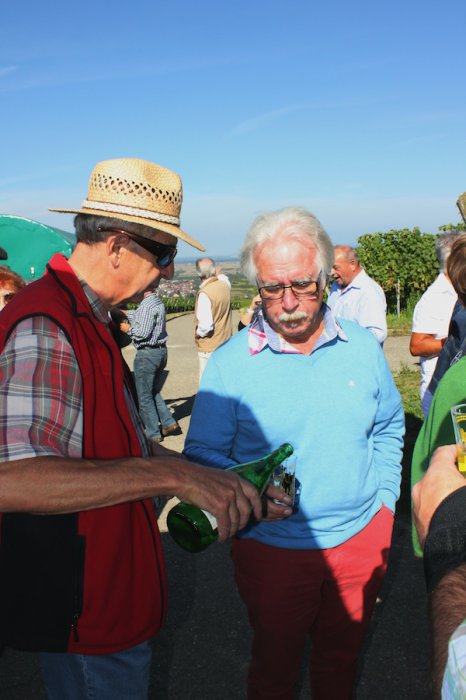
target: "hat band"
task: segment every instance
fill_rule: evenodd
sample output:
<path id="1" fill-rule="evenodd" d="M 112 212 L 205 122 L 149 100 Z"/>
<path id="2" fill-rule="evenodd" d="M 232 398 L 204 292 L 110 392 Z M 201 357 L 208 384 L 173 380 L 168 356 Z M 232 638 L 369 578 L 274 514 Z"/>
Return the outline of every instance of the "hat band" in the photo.
<path id="1" fill-rule="evenodd" d="M 146 210 L 127 206 L 126 205 L 110 204 L 92 201 L 85 199 L 82 204 L 82 208 L 92 209 L 115 213 L 137 216 L 161 222 L 180 226 L 180 221 L 179 217 L 171 216 L 156 212 L 150 212 Z"/>

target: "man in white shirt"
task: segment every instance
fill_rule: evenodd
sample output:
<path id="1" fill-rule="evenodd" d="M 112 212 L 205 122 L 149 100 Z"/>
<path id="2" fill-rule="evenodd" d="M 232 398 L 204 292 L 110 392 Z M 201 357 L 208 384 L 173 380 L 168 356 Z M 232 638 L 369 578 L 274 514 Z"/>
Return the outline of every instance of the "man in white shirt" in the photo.
<path id="1" fill-rule="evenodd" d="M 440 235 L 435 242 L 437 256 L 440 267 L 440 272 L 433 284 L 428 287 L 415 307 L 412 322 L 412 333 L 410 343 L 410 351 L 413 356 L 420 356 L 421 379 L 420 388 L 421 405 L 424 416 L 428 413 L 431 397 L 427 390 L 436 366 L 438 357 L 447 338 L 449 325 L 452 313 L 457 300 L 457 295 L 446 273 L 446 265 L 453 243 L 466 233 L 454 231 Z"/>
<path id="2" fill-rule="evenodd" d="M 196 298 L 195 311 L 195 341 L 198 346 L 199 370 L 199 381 L 200 381 L 209 357 L 216 348 L 232 336 L 232 319 L 230 285 L 228 278 L 217 269 L 214 261 L 210 258 L 201 258 L 196 261 L 196 270 L 201 280 L 201 284 Z"/>
<path id="3" fill-rule="evenodd" d="M 382 346 L 387 335 L 386 312 L 386 299 L 383 290 L 364 270 L 360 265 L 356 251 L 348 245 L 337 245 L 334 250 L 335 256 L 332 274 L 334 281 L 331 286 L 327 302 L 336 317 L 354 321 L 372 332 Z"/>

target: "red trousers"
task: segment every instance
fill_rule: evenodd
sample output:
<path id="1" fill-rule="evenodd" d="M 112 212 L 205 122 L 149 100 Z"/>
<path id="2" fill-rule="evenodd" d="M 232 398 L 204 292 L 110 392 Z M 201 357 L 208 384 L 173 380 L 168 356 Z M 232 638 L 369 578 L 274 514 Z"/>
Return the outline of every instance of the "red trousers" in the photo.
<path id="1" fill-rule="evenodd" d="M 393 513 L 383 506 L 365 529 L 341 545 L 325 550 L 289 550 L 262 544 L 252 539 L 235 539 L 231 553 L 235 566 L 235 577 L 239 592 L 246 606 L 253 631 L 252 654 L 248 677 L 248 700 L 291 700 L 295 697 L 297 676 L 300 669 L 306 638 L 310 634 L 312 642 L 309 666 L 313 700 L 351 700 L 358 656 L 386 569 L 393 526 Z"/>

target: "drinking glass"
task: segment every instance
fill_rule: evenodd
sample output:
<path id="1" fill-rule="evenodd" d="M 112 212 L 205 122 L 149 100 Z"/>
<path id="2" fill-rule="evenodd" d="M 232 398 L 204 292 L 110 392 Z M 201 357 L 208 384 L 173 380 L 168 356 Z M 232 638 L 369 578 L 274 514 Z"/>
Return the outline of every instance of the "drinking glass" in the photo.
<path id="1" fill-rule="evenodd" d="M 273 480 L 273 485 L 282 489 L 291 499 L 291 507 L 293 507 L 295 502 L 296 490 L 295 474 L 296 468 L 296 456 L 289 456 L 283 463 L 274 473 L 272 478 Z M 274 499 L 278 503 L 282 503 L 278 500 Z"/>
<path id="2" fill-rule="evenodd" d="M 460 404 L 451 407 L 451 413 L 457 447 L 458 470 L 466 477 L 466 404 Z"/>

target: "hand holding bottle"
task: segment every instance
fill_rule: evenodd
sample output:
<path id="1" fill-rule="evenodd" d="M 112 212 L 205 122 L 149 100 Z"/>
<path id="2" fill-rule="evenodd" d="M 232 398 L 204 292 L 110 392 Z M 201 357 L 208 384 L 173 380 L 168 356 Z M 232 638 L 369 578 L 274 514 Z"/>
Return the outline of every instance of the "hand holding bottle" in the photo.
<path id="1" fill-rule="evenodd" d="M 218 541 L 222 542 L 236 534 L 237 530 L 244 528 L 248 522 L 252 512 L 258 521 L 262 516 L 262 503 L 257 489 L 250 483 L 232 472 L 203 467 L 186 462 L 186 478 L 182 488 L 177 489 L 176 496 L 182 501 L 189 504 L 193 504 L 215 516 L 217 521 Z"/>
<path id="2" fill-rule="evenodd" d="M 192 552 L 199 552 L 217 540 L 221 541 L 244 527 L 248 520 L 239 519 L 240 503 L 236 494 L 226 503 L 227 513 L 229 518 L 230 534 L 223 536 L 224 529 L 220 530 L 220 523 L 213 508 L 208 506 L 204 507 L 199 500 L 188 500 L 185 495 L 184 500 L 172 508 L 167 515 L 167 524 L 168 530 L 177 543 L 186 550 Z M 249 500 L 257 520 L 262 519 L 262 510 L 260 497 L 268 487 L 272 474 L 293 451 L 293 447 L 288 443 L 284 443 L 278 449 L 262 458 L 249 462 L 236 465 L 223 472 L 212 469 L 213 485 L 220 475 L 239 477 L 239 482 L 233 482 L 244 499 Z M 280 502 L 274 516 L 284 517 L 286 509 Z M 286 499 L 286 495 L 280 489 L 276 489 L 278 496 Z M 222 518 L 225 512 L 221 512 Z"/>

